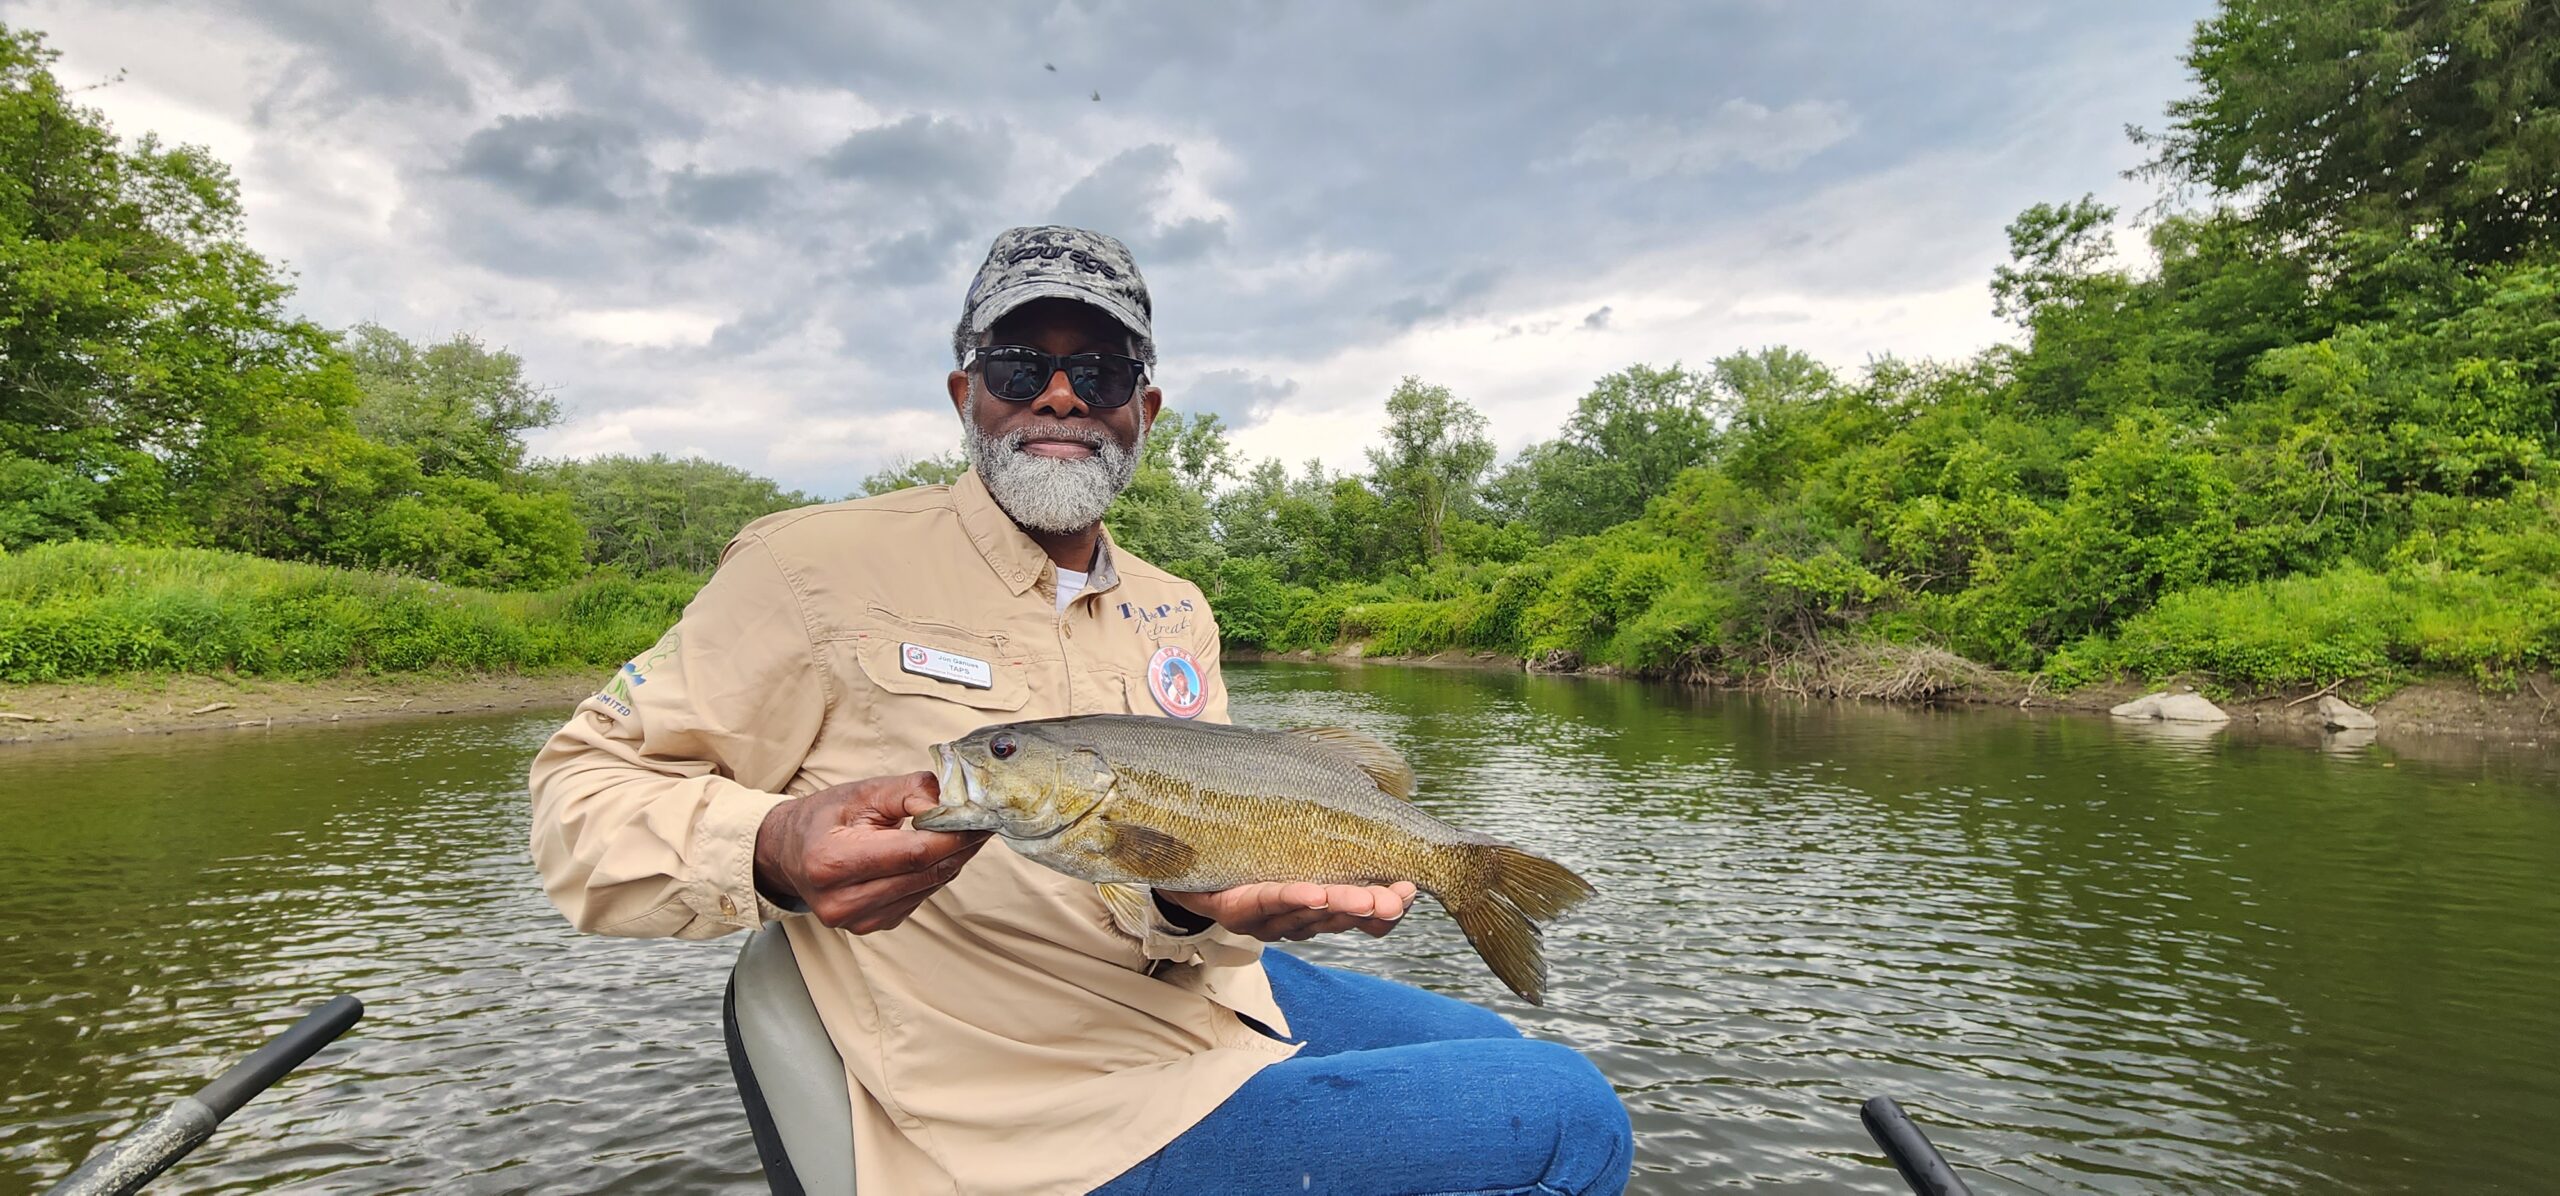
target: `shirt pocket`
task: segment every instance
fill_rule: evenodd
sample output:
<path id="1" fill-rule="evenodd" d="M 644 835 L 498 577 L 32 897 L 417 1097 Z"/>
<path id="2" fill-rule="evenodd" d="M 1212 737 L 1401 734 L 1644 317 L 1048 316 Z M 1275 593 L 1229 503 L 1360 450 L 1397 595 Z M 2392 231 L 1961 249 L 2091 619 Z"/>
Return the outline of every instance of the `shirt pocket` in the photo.
<path id="1" fill-rule="evenodd" d="M 1085 699 L 1092 707 L 1087 713 L 1139 714 L 1160 714 L 1147 695 L 1144 681 L 1115 669 L 1103 669 L 1094 671 L 1078 682 L 1080 690 L 1088 691 Z"/>
<path id="2" fill-rule="evenodd" d="M 1005 638 L 971 632 L 952 626 L 888 618 L 875 610 L 870 621 L 855 629 L 845 645 L 863 675 L 875 690 L 888 695 L 936 700 L 985 712 L 1008 713 L 1022 710 L 1031 698 L 1030 657 L 1008 649 Z M 909 666 L 910 647 L 961 658 L 987 666 L 986 686 L 979 686 L 918 671 Z"/>

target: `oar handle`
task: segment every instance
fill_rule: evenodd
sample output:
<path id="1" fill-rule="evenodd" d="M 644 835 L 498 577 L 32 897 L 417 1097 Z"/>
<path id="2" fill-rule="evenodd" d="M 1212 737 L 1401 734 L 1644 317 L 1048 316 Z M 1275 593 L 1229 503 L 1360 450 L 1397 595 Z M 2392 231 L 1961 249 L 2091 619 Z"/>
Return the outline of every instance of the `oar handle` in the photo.
<path id="1" fill-rule="evenodd" d="M 364 1013 L 360 1000 L 341 995 L 321 1005 L 190 1096 L 184 1097 L 89 1157 L 76 1171 L 49 1190 L 46 1196 L 129 1196 L 205 1141 L 222 1121 L 353 1026 Z"/>
<path id="2" fill-rule="evenodd" d="M 1867 1100 L 1861 1107 L 1861 1119 L 1866 1129 L 1917 1196 L 1973 1196 L 1971 1191 L 1920 1129 L 1892 1098 L 1880 1095 Z"/>

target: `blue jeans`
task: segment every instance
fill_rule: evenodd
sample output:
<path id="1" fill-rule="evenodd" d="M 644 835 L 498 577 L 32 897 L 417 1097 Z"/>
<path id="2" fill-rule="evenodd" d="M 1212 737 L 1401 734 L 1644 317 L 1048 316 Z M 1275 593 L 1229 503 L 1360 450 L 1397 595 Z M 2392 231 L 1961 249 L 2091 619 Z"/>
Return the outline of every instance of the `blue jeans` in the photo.
<path id="1" fill-rule="evenodd" d="M 1277 951 L 1262 955 L 1275 996 L 1303 1048 L 1296 1056 L 1263 1069 L 1203 1120 L 1161 1150 L 1096 1190 L 1096 1196 L 1209 1193 L 1543 1196 L 1619 1193 L 1629 1180 L 1633 1141 L 1627 1111 L 1605 1077 L 1583 1056 L 1559 1044 L 1528 1040 L 1498 1014 L 1410 986 L 1314 965 Z"/>

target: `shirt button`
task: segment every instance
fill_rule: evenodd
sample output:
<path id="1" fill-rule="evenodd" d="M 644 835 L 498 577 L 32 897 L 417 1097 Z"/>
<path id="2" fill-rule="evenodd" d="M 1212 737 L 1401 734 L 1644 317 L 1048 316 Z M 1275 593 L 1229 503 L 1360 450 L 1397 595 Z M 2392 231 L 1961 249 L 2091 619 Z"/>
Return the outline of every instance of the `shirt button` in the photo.
<path id="1" fill-rule="evenodd" d="M 735 901 L 731 896 L 725 894 L 720 897 L 719 906 L 722 916 L 731 917 L 737 916 L 737 909 Z"/>

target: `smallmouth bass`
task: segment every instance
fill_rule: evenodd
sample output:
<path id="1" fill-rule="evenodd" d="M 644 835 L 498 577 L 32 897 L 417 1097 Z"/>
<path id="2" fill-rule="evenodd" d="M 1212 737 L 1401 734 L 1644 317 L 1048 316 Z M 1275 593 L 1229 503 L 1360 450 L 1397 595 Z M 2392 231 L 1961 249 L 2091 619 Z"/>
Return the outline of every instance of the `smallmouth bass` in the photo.
<path id="1" fill-rule="evenodd" d="M 942 805 L 913 819 L 913 826 L 936 831 L 990 830 L 1006 838 L 1015 851 L 1061 873 L 1100 884 L 1130 884 L 1177 892 L 1213 891 L 1259 882 L 1377 885 L 1406 880 L 1440 900 L 1496 976 L 1531 1005 L 1542 1004 L 1546 972 L 1536 927 L 1596 893 L 1590 884 L 1558 863 L 1487 836 L 1448 825 L 1409 803 L 1415 773 L 1392 749 L 1358 732 L 1337 728 L 1266 730 L 1143 716 L 1096 714 L 994 725 L 934 748 L 941 762 Z"/>

